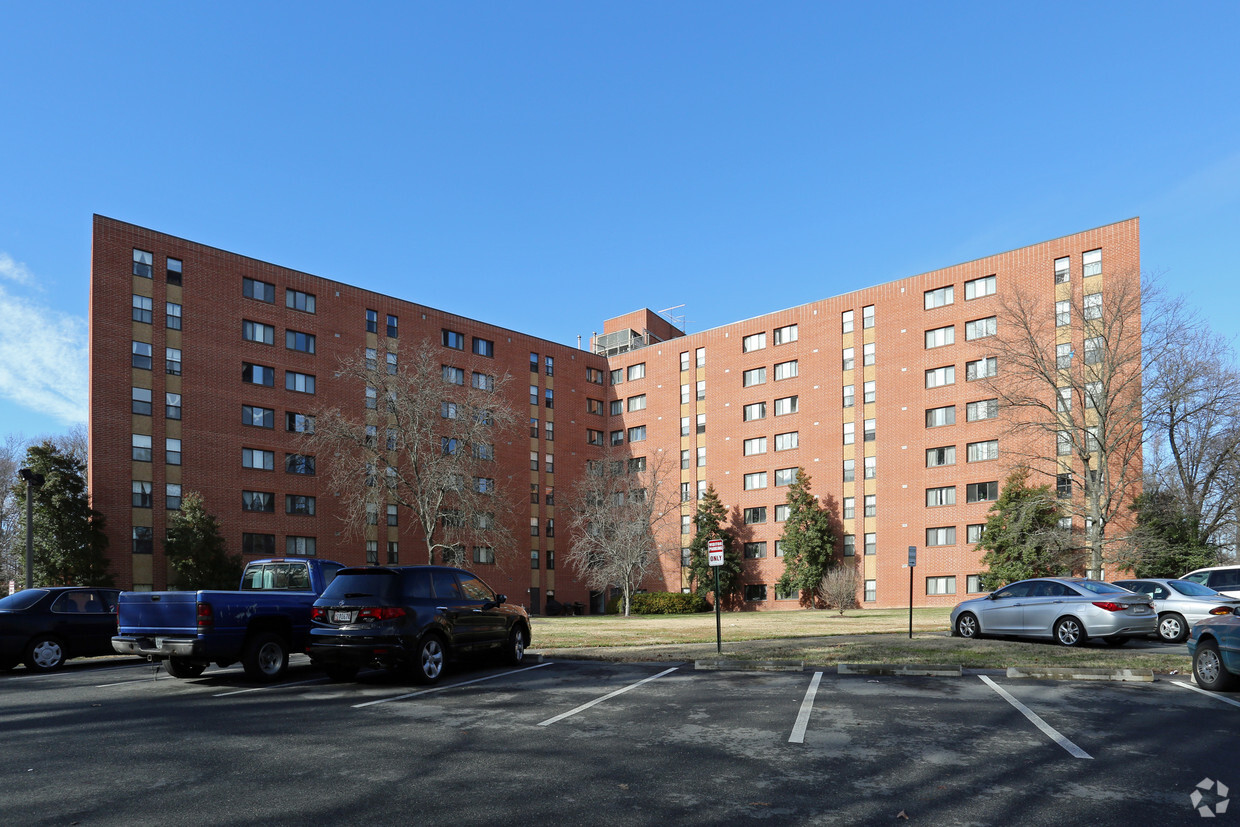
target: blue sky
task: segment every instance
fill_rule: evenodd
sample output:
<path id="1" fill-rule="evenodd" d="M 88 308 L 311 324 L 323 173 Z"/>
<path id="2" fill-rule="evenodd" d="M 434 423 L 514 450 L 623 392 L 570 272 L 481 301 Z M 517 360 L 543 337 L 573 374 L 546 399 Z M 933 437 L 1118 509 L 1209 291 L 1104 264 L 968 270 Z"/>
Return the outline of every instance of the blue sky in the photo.
<path id="1" fill-rule="evenodd" d="M 1236 278 L 1240 239 L 1240 3 L 732 3 L 691 3 L 4 3 L 0 95 L 0 436 L 59 434 L 86 416 L 86 350 L 91 215 L 96 213 L 570 344 L 600 329 L 605 318 L 639 308 L 680 307 L 690 332 L 1137 216 L 1142 220 L 1143 266 L 1189 300 L 1221 334 L 1240 333 Z"/>

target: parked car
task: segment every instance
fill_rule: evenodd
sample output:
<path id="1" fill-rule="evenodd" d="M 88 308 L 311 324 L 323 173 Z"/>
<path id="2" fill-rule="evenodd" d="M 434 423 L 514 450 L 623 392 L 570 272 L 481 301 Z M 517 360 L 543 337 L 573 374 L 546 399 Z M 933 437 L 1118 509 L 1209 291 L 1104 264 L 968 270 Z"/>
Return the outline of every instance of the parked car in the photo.
<path id="1" fill-rule="evenodd" d="M 965 638 L 974 638 L 984 635 L 1003 635 L 1051 638 L 1065 646 L 1079 646 L 1091 637 L 1099 638 L 1112 645 L 1121 645 L 1131 638 L 1154 634 L 1157 626 L 1157 618 L 1152 601 L 1147 597 L 1103 581 L 1079 578 L 1036 578 L 1013 583 L 987 595 L 962 602 L 953 609 L 950 618 L 953 635 Z"/>
<path id="2" fill-rule="evenodd" d="M 1232 565 L 1201 568 L 1184 575 L 1179 579 L 1199 583 L 1233 598 L 1240 598 L 1240 565 Z"/>
<path id="3" fill-rule="evenodd" d="M 1176 643 L 1184 641 L 1189 635 L 1192 625 L 1213 615 L 1230 614 L 1233 608 L 1240 606 L 1240 599 L 1229 597 L 1199 583 L 1175 579 L 1149 578 L 1145 579 L 1114 581 L 1116 585 L 1150 597 L 1154 604 L 1158 617 L 1157 637 L 1165 642 Z"/>
<path id="4" fill-rule="evenodd" d="M 432 683 L 440 679 L 448 659 L 469 653 L 496 652 L 514 665 L 521 663 L 530 640 L 530 617 L 523 607 L 506 604 L 506 595 L 497 594 L 472 572 L 445 566 L 355 567 L 341 570 L 313 606 L 308 654 L 335 680 L 352 680 L 362 666 L 376 665 L 394 669 L 408 669 L 419 683 Z"/>
<path id="5" fill-rule="evenodd" d="M 78 587 L 28 588 L 0 599 L 0 669 L 8 670 L 23 660 L 28 668 L 35 671 L 50 671 L 61 667 L 68 658 L 107 655 L 113 654 L 111 639 L 115 631 L 118 589 Z"/>
<path id="6" fill-rule="evenodd" d="M 1225 691 L 1240 687 L 1240 617 L 1234 611 L 1229 615 L 1213 616 L 1194 625 L 1187 641 L 1187 647 L 1193 663 L 1193 672 L 1196 683 L 1203 688 L 1214 691 Z"/>

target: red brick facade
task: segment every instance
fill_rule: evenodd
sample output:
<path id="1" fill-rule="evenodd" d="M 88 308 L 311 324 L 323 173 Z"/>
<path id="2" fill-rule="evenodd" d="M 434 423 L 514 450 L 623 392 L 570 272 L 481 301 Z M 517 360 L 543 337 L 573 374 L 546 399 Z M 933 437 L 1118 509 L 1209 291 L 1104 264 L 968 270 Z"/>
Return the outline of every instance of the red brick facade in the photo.
<path id="1" fill-rule="evenodd" d="M 528 513 L 544 526 L 556 510 L 544 500 L 547 487 L 566 493 L 598 449 L 587 444 L 587 434 L 645 426 L 645 441 L 625 444 L 634 457 L 665 451 L 674 476 L 693 491 L 684 513 L 693 507 L 699 480 L 712 483 L 728 508 L 767 507 L 766 522 L 749 526 L 746 542 L 766 543 L 765 557 L 746 561 L 745 573 L 755 608 L 793 608 L 798 601 L 778 599 L 773 588 L 783 566 L 774 549 L 781 530 L 774 511 L 784 497 L 775 475 L 802 465 L 823 499 L 855 498 L 855 514 L 844 526 L 856 539 L 856 563 L 870 590 L 868 606 L 908 605 L 907 546 L 920 547 L 913 592 L 915 605 L 952 604 L 963 597 L 980 560 L 966 539 L 967 525 L 983 523 L 989 503 L 964 503 L 967 483 L 1002 480 L 1012 465 L 1001 448 L 998 459 L 966 464 L 965 444 L 1000 437 L 1003 420 L 965 422 L 965 404 L 982 398 L 974 384 L 964 381 L 965 362 L 986 355 L 986 340 L 965 341 L 965 323 L 994 314 L 998 296 L 1019 284 L 1054 294 L 1054 260 L 1069 255 L 1078 292 L 1082 253 L 1102 249 L 1105 272 L 1139 270 L 1139 239 L 1136 219 L 686 336 L 646 309 L 607 321 L 604 341 L 638 337 L 606 357 L 97 216 L 94 227 L 90 318 L 90 486 L 94 507 L 106 515 L 113 574 L 121 587 L 164 588 L 169 578 L 162 551 L 169 484 L 202 494 L 234 551 L 242 549 L 243 533 L 274 537 L 275 554 L 285 554 L 288 538 L 314 537 L 317 555 L 351 564 L 366 563 L 365 543 L 342 536 L 332 497 L 316 476 L 285 473 L 284 455 L 297 452 L 297 434 L 286 431 L 286 413 L 307 413 L 315 404 L 360 408 L 362 400 L 344 398 L 331 377 L 337 358 L 355 354 L 375 338 L 366 329 L 366 310 L 375 310 L 381 332 L 389 315 L 397 317 L 399 339 L 439 341 L 444 328 L 495 342 L 489 372 L 513 376 L 507 388 L 513 407 L 539 419 L 538 436 L 496 446 L 497 478 L 527 481 L 544 493 Z M 565 566 L 548 570 L 549 554 L 572 539 L 535 537 L 498 566 L 478 568 L 497 589 L 536 609 L 550 591 L 562 602 L 590 602 L 590 594 Z M 402 562 L 416 562 L 421 543 L 406 518 L 398 528 L 376 530 L 382 563 L 388 541 L 398 541 Z M 275 493 L 274 514 L 242 510 L 243 490 Z M 957 505 L 926 508 L 926 488 L 955 485 Z M 285 514 L 285 495 L 315 496 L 315 516 Z M 683 576 L 673 552 L 654 588 L 681 589 Z M 925 449 L 953 445 L 957 464 L 927 469 Z M 273 452 L 274 471 L 241 467 L 244 449 Z M 925 370 L 950 365 L 956 369 L 955 384 L 926 389 Z M 965 300 L 965 282 L 994 276 L 997 293 Z M 274 411 L 271 428 L 242 424 L 244 405 Z M 927 408 L 955 407 L 956 424 L 927 429 Z M 272 345 L 242 339 L 246 320 L 275 329 Z M 927 527 L 955 527 L 955 543 L 926 549 Z M 952 325 L 956 343 L 927 350 L 925 331 Z M 243 296 L 244 278 L 273 285 L 273 303 Z M 315 336 L 314 355 L 286 348 L 288 329 Z M 285 388 L 288 371 L 317 378 L 314 396 Z M 272 387 L 242 381 L 244 363 L 272 369 Z M 610 402 L 643 394 L 645 409 L 610 416 Z M 951 286 L 953 303 L 926 310 L 925 292 Z M 286 306 L 288 290 L 315 296 L 314 313 Z M 955 593 L 927 596 L 928 578 L 953 577 Z M 530 453 L 555 456 L 555 471 L 531 470 Z M 475 355 L 445 350 L 445 361 L 469 370 Z M 150 254 L 151 277 L 135 273 L 135 250 Z M 766 487 L 745 490 L 746 474 L 767 473 Z M 765 403 L 765 417 L 743 421 L 745 405 Z M 745 387 L 744 372 L 765 367 L 765 381 Z M 766 451 L 745 456 L 745 440 L 764 438 Z M 511 529 L 519 542 L 530 534 L 523 513 Z M 135 546 L 134 527 L 149 527 L 153 542 Z M 169 283 L 169 259 L 181 262 L 181 285 Z M 776 403 L 796 396 L 796 412 L 776 414 Z M 669 547 L 689 545 L 676 526 L 665 540 Z M 743 352 L 745 337 L 764 334 L 763 347 Z M 166 394 L 180 394 L 180 420 L 172 417 Z M 169 324 L 168 304 L 180 305 L 180 330 Z M 843 482 L 844 460 L 855 461 L 855 482 Z M 843 370 L 843 348 L 854 347 L 854 368 Z M 854 385 L 854 405 L 844 408 L 844 385 Z M 604 400 L 604 413 L 590 412 L 587 398 Z M 644 377 L 628 380 L 629 368 L 644 363 Z M 854 425 L 854 443 L 844 445 L 845 422 Z M 540 405 L 529 405 L 530 384 L 538 385 Z M 866 495 L 874 496 L 874 517 L 864 517 Z M 843 314 L 853 312 L 852 332 L 844 333 Z M 169 350 L 181 352 L 180 366 L 168 365 Z M 618 369 L 627 378 L 614 386 L 607 377 Z M 865 403 L 866 382 L 873 382 L 874 402 Z M 874 534 L 873 554 L 865 553 L 865 535 Z M 866 457 L 873 457 L 873 478 L 865 479 Z M 554 408 L 545 407 L 545 390 L 554 390 Z M 554 421 L 554 440 L 546 440 L 547 419 Z M 865 422 L 874 422 L 873 440 L 866 440 Z M 150 390 L 150 413 L 143 406 L 143 390 Z M 688 451 L 689 467 L 681 471 L 681 451 Z"/>

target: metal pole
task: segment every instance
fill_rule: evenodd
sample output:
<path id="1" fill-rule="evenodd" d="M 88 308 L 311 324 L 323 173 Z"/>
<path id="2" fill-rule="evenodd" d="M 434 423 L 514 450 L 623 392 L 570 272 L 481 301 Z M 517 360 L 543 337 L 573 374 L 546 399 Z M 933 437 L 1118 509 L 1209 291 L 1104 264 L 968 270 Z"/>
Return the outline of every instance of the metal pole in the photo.
<path id="1" fill-rule="evenodd" d="M 909 569 L 910 573 L 909 588 L 909 639 L 911 640 L 913 636 L 913 598 L 914 576 L 914 571 L 915 565 L 910 564 Z"/>
<path id="2" fill-rule="evenodd" d="M 26 486 L 26 556 L 25 560 L 26 572 L 26 589 L 33 588 L 33 516 L 32 483 L 28 478 Z"/>
<path id="3" fill-rule="evenodd" d="M 714 567 L 715 591 L 715 605 L 717 636 L 717 654 L 721 654 L 721 624 L 720 601 L 719 566 Z"/>

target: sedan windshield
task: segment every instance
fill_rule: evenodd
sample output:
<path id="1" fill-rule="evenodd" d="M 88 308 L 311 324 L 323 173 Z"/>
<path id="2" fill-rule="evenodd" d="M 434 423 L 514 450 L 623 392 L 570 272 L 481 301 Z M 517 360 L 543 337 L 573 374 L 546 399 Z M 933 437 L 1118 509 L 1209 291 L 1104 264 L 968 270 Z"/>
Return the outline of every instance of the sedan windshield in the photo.
<path id="1" fill-rule="evenodd" d="M 1220 598 L 1226 597 L 1213 589 L 1200 584 L 1183 580 L 1170 580 L 1166 584 L 1176 591 L 1184 595 L 1210 597 L 1216 596 Z"/>
<path id="2" fill-rule="evenodd" d="M 1080 589 L 1097 594 L 1131 594 L 1131 591 L 1122 587 L 1113 584 L 1095 580 L 1082 580 L 1078 581 L 1072 581 L 1072 585 Z"/>
<path id="3" fill-rule="evenodd" d="M 0 611 L 22 611 L 32 606 L 49 592 L 42 589 L 26 589 L 0 599 Z"/>

